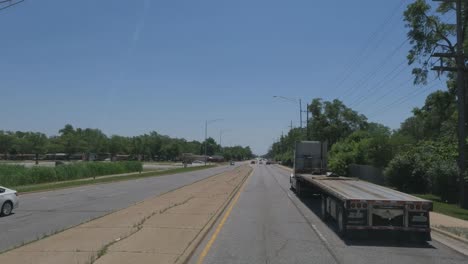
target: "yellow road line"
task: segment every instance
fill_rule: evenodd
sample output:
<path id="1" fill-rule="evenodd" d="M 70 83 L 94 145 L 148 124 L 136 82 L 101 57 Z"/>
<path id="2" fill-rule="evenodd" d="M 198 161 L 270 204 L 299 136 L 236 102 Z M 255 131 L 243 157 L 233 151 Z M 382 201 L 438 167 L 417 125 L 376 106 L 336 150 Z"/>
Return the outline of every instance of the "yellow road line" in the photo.
<path id="1" fill-rule="evenodd" d="M 233 208 L 237 202 L 246 184 L 246 182 L 245 181 L 232 201 L 229 207 L 218 226 L 205 247 L 201 253 L 198 259 L 197 264 L 202 264 L 209 251 L 216 239 L 219 233 L 222 229 Z M 253 169 L 252 171 L 249 176 L 253 173 Z"/>

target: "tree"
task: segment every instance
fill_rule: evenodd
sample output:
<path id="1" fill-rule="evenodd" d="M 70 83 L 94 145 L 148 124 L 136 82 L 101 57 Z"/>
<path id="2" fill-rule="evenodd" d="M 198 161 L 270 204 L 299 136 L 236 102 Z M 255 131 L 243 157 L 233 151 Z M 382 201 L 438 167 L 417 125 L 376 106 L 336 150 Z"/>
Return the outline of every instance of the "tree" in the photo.
<path id="1" fill-rule="evenodd" d="M 82 130 L 77 128 L 76 132 L 71 125 L 67 125 L 64 129 L 62 129 L 59 131 L 61 134 L 59 138 L 60 139 L 60 143 L 63 147 L 64 152 L 66 153 L 68 158 L 72 155 L 76 153 L 82 153 L 86 151 L 87 149 L 87 142 L 83 140 L 80 136 Z M 71 131 L 70 129 L 71 126 Z"/>
<path id="2" fill-rule="evenodd" d="M 209 156 L 211 156 L 215 154 L 215 153 L 219 153 L 221 150 L 221 146 L 217 144 L 215 140 L 213 138 L 209 137 L 207 140 L 202 143 L 203 153 L 202 151 L 203 155 L 205 153 L 204 149 L 206 146 L 206 154 Z"/>
<path id="3" fill-rule="evenodd" d="M 330 147 L 339 140 L 349 135 L 354 131 L 365 128 L 368 124 L 365 116 L 345 106 L 341 101 L 336 99 L 331 102 L 327 101 L 323 102 L 320 98 L 314 98 L 309 106 L 309 110 L 312 115 L 311 121 L 309 123 L 309 131 L 311 131 L 311 138 L 314 140 L 327 141 Z"/>
<path id="4" fill-rule="evenodd" d="M 86 148 L 85 150 L 88 155 L 88 159 L 89 158 L 89 154 L 94 153 L 107 153 L 108 151 L 108 139 L 107 137 L 101 130 L 97 129 L 85 128 L 87 129 L 81 130 L 81 133 L 77 136 L 84 142 L 86 142 Z"/>
<path id="5" fill-rule="evenodd" d="M 333 145 L 329 154 L 329 166 L 332 170 L 334 172 L 341 175 L 348 175 L 348 165 L 353 164 L 370 165 L 382 168 L 393 158 L 392 148 L 390 141 L 390 129 L 380 124 L 371 123 L 366 130 L 359 130 L 354 132 L 346 138 L 339 141 Z"/>
<path id="6" fill-rule="evenodd" d="M 38 163 L 38 158 L 39 154 L 43 154 L 46 153 L 48 144 L 48 139 L 46 135 L 42 133 L 36 132 L 37 133 L 30 132 L 26 134 L 24 138 L 27 143 L 26 143 L 32 154 L 35 154 L 35 160 L 36 166 Z"/>
<path id="7" fill-rule="evenodd" d="M 4 131 L 0 130 L 0 154 L 4 154 L 4 159 L 7 159 L 7 155 L 14 145 L 15 138 L 13 133 L 6 131 Z"/>

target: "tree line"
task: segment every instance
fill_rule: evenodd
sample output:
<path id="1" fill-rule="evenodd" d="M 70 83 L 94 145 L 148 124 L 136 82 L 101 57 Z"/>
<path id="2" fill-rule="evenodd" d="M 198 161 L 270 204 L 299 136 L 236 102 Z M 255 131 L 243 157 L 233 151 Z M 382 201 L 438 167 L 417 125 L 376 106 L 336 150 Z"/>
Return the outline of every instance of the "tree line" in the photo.
<path id="1" fill-rule="evenodd" d="M 36 157 L 42 154 L 51 153 L 64 153 L 68 157 L 77 154 L 83 154 L 84 157 L 88 157 L 92 154 L 102 154 L 107 155 L 111 158 L 120 155 L 131 155 L 134 159 L 141 160 L 179 160 L 182 153 L 189 153 L 197 155 L 204 155 L 204 148 L 206 142 L 207 156 L 218 155 L 222 156 L 226 159 L 231 159 L 242 160 L 251 158 L 253 155 L 250 147 L 235 146 L 231 147 L 221 147 L 212 137 L 202 142 L 194 140 L 190 141 L 179 138 L 172 138 L 168 136 L 159 134 L 155 131 L 142 135 L 130 137 L 115 135 L 109 137 L 99 129 L 87 128 L 74 128 L 72 125 L 68 124 L 58 131 L 58 135 L 48 136 L 41 132 L 5 131 L 0 130 L 0 154 L 3 154 L 3 159 L 10 155 L 34 154 Z"/>

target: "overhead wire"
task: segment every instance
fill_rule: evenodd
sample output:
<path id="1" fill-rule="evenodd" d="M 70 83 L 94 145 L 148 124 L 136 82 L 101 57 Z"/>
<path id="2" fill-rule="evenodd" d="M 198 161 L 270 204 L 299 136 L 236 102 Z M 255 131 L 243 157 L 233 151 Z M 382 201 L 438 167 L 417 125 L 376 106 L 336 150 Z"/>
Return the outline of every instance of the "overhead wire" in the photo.
<path id="1" fill-rule="evenodd" d="M 421 94 L 430 90 L 436 86 L 441 84 L 439 83 L 434 83 L 433 85 L 427 86 L 422 86 L 426 89 L 419 89 L 413 90 L 389 104 L 379 109 L 369 116 L 370 117 L 374 117 L 379 114 L 390 109 L 390 108 L 400 105 L 409 100 Z M 432 83 L 437 79 L 435 79 L 430 83 Z"/>
<path id="2" fill-rule="evenodd" d="M 364 46 L 350 62 L 346 68 L 341 75 L 343 77 L 339 79 L 338 83 L 334 87 L 335 90 L 339 89 L 352 74 L 357 70 L 364 60 L 368 58 L 373 51 L 380 46 L 384 39 L 386 35 L 382 29 L 386 27 L 401 7 L 407 0 L 401 0 L 399 4 L 397 4 L 395 8 L 391 11 L 389 16 L 385 19 L 383 23 L 378 26 L 374 32 L 373 32 L 365 43 L 367 43 Z M 373 42 L 380 32 L 383 35 L 374 44 Z M 370 47 L 372 49 L 368 52 L 367 52 Z"/>

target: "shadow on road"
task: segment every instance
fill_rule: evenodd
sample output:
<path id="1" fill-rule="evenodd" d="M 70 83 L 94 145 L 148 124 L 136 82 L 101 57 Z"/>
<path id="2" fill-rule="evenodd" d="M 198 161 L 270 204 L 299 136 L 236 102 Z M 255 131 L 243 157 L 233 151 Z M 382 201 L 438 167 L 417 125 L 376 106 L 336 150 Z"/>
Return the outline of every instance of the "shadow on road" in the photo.
<path id="1" fill-rule="evenodd" d="M 405 233 L 373 230 L 366 231 L 354 231 L 352 232 L 348 231 L 347 237 L 342 239 L 347 246 L 364 246 L 387 247 L 423 248 L 435 248 L 426 241 L 420 241 L 413 235 Z M 299 199 L 319 218 L 321 214 L 321 203 L 320 196 L 316 195 L 308 195 Z M 338 235 L 336 224 L 333 220 L 329 220 L 325 224 Z"/>

